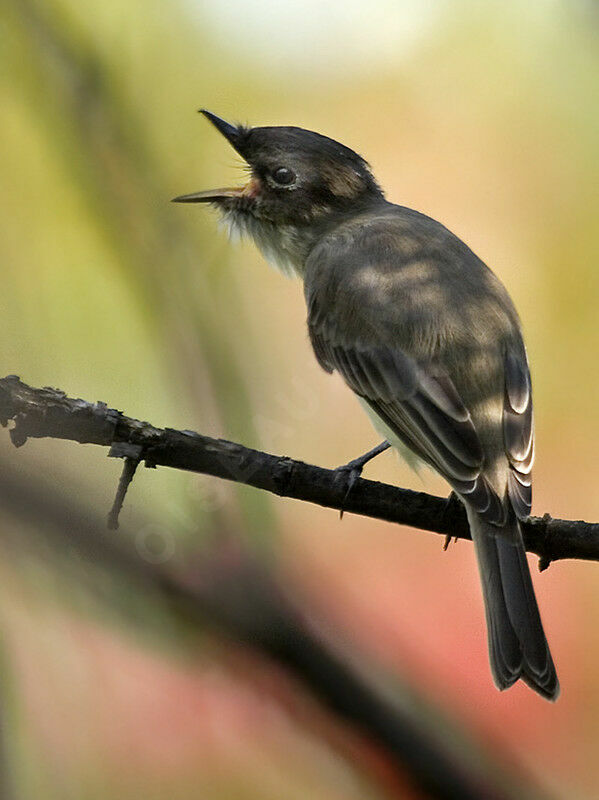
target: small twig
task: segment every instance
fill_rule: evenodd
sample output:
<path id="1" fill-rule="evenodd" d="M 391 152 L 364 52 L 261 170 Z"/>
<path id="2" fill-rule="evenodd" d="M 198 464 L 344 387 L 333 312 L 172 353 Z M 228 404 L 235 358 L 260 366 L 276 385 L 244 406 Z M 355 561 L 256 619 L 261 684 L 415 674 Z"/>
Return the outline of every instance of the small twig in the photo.
<path id="1" fill-rule="evenodd" d="M 107 525 L 110 530 L 117 530 L 119 526 L 119 515 L 122 508 L 127 491 L 142 457 L 143 450 L 141 446 L 128 443 L 116 443 L 111 446 L 109 457 L 119 457 L 124 458 L 124 462 L 113 505 L 107 516 Z"/>

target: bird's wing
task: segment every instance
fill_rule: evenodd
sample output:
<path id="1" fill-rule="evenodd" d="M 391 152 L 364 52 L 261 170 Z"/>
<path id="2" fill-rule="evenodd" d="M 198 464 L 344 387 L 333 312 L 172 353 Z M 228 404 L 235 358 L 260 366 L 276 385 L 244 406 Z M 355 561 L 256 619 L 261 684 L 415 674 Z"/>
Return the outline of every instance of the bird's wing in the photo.
<path id="1" fill-rule="evenodd" d="M 502 526 L 506 512 L 505 504 L 484 474 L 485 453 L 470 413 L 450 376 L 439 363 L 409 354 L 401 324 L 388 325 L 388 305 L 397 301 L 389 295 L 389 271 L 385 272 L 381 284 L 369 279 L 351 280 L 351 268 L 344 273 L 330 264 L 312 265 L 313 272 L 307 276 L 305 285 L 310 339 L 319 363 L 329 372 L 337 370 L 352 390 L 366 401 L 375 412 L 410 449 L 442 475 L 452 486 L 487 522 Z M 505 406 L 503 422 L 505 452 L 511 467 L 508 480 L 509 499 L 519 517 L 526 517 L 530 511 L 532 447 L 532 412 L 530 382 L 525 354 L 509 352 L 505 364 Z M 354 248 L 331 248 L 315 254 L 315 258 L 332 259 L 338 263 L 345 257 L 355 265 L 359 255 Z"/>
<path id="2" fill-rule="evenodd" d="M 500 524 L 503 519 L 502 503 L 482 473 L 483 455 L 481 444 L 469 412 L 462 402 L 450 378 L 438 370 L 427 370 L 399 349 L 393 350 L 383 346 L 376 348 L 355 348 L 342 345 L 328 339 L 324 333 L 309 324 L 311 342 L 320 364 L 329 372 L 337 370 L 352 390 L 366 401 L 375 412 L 413 452 L 443 475 L 457 492 L 489 522 Z"/>
<path id="3" fill-rule="evenodd" d="M 504 441 L 511 469 L 508 478 L 508 495 L 518 517 L 523 520 L 530 514 L 532 497 L 531 473 L 534 456 L 534 429 L 531 382 L 525 351 L 518 353 L 512 350 L 507 352 L 505 360 L 505 391 L 503 421 Z"/>

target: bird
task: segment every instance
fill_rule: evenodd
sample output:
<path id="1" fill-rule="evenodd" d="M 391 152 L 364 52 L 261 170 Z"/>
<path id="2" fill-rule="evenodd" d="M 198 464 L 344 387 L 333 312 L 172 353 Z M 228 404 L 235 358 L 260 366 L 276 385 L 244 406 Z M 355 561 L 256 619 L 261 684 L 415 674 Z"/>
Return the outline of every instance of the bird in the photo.
<path id="1" fill-rule="evenodd" d="M 201 112 L 244 160 L 250 176 L 243 186 L 196 192 L 173 198 L 178 203 L 207 203 L 218 209 L 230 231 L 250 237 L 264 256 L 284 273 L 303 280 L 309 338 L 318 363 L 328 373 L 337 372 L 362 403 L 377 430 L 413 465 L 425 464 L 442 476 L 465 509 L 476 554 L 484 601 L 491 672 L 496 688 L 504 690 L 521 680 L 546 699 L 556 700 L 561 689 L 543 628 L 524 547 L 521 524 L 531 512 L 534 433 L 531 378 L 519 317 L 504 285 L 462 240 L 430 216 L 388 201 L 366 160 L 347 146 L 317 132 L 293 126 L 252 126 L 233 124 L 202 108 Z"/>

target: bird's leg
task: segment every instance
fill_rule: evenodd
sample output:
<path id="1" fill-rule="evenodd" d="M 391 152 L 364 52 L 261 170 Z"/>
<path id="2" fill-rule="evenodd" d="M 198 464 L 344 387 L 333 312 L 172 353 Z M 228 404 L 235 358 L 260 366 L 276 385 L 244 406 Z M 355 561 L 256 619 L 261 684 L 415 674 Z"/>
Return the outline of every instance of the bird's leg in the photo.
<path id="1" fill-rule="evenodd" d="M 341 505 L 340 514 L 341 519 L 343 516 L 345 503 L 361 474 L 365 465 L 370 461 L 383 452 L 387 450 L 391 446 L 389 442 L 385 440 L 371 450 L 359 457 L 335 469 L 335 480 L 343 480 L 346 485 L 346 491 Z"/>

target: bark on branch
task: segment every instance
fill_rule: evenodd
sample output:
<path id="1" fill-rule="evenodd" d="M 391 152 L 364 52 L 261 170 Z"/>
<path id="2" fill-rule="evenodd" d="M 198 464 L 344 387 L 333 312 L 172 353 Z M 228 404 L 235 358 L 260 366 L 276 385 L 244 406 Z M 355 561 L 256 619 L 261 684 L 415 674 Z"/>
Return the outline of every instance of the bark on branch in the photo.
<path id="1" fill-rule="evenodd" d="M 34 389 L 12 375 L 0 379 L 0 422 L 5 426 L 13 420 L 10 436 L 15 446 L 20 447 L 30 438 L 59 438 L 111 447 L 110 455 L 126 458 L 126 474 L 133 474 L 132 464 L 143 460 L 148 467 L 164 466 L 210 475 L 248 485 L 282 496 L 310 502 L 323 506 L 464 539 L 470 538 L 466 517 L 460 504 L 421 492 L 416 492 L 361 478 L 345 499 L 345 485 L 335 472 L 283 456 L 275 456 L 224 440 L 211 438 L 194 432 L 160 428 L 127 416 L 101 402 L 94 403 L 67 397 L 64 392 L 51 388 Z M 530 518 L 523 526 L 526 549 L 540 556 L 540 569 L 547 567 L 551 561 L 567 558 L 599 560 L 599 523 L 554 519 L 547 513 L 541 518 Z"/>

